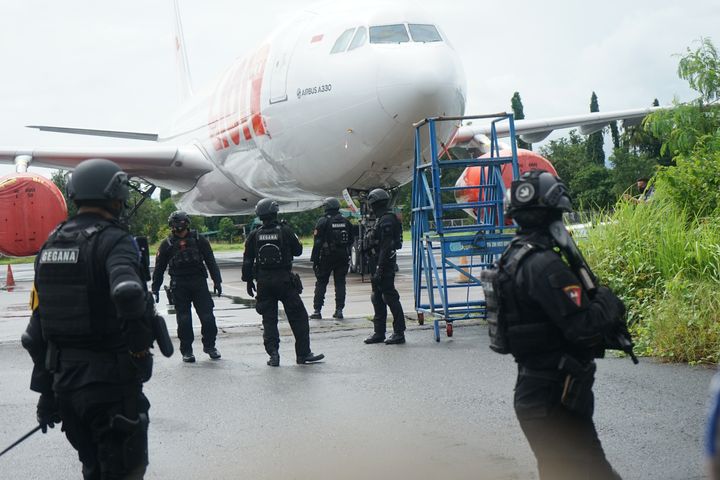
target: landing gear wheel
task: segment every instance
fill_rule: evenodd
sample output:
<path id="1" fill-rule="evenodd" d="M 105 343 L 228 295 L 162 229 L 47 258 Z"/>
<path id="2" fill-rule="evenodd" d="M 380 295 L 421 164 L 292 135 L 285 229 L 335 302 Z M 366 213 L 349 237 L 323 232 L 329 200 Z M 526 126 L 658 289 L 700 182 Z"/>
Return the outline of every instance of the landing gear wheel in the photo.
<path id="1" fill-rule="evenodd" d="M 417 315 L 417 320 L 419 325 L 424 325 L 424 313 L 418 312 Z"/>
<path id="2" fill-rule="evenodd" d="M 447 322 L 446 325 L 446 332 L 448 337 L 452 337 L 453 335 L 453 326 L 452 322 Z"/>

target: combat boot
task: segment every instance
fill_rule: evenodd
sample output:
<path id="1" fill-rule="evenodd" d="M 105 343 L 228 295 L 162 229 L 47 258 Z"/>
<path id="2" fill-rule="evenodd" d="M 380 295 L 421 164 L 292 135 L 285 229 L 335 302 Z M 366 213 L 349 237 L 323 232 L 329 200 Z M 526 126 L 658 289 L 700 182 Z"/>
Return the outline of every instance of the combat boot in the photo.
<path id="1" fill-rule="evenodd" d="M 385 335 L 384 333 L 374 332 L 374 333 L 365 339 L 364 342 L 366 344 L 370 344 L 381 343 L 385 341 Z"/>
<path id="2" fill-rule="evenodd" d="M 324 359 L 324 354 L 315 354 L 311 352 L 309 354 L 302 357 L 298 357 L 296 358 L 297 364 L 304 364 L 316 362 L 321 360 Z"/>
<path id="3" fill-rule="evenodd" d="M 344 318 L 342 309 L 340 308 L 338 308 L 333 315 L 333 318 L 339 319 L 343 319 Z"/>
<path id="4" fill-rule="evenodd" d="M 312 319 L 322 319 L 322 317 L 320 309 L 315 309 L 313 313 L 311 314 L 309 318 Z"/>
<path id="5" fill-rule="evenodd" d="M 280 363 L 280 357 L 278 352 L 273 352 L 269 354 L 270 356 L 269 360 L 267 361 L 267 365 L 270 366 L 274 367 L 278 367 Z"/>
<path id="6" fill-rule="evenodd" d="M 182 361 L 186 363 L 194 363 L 196 360 L 194 355 L 192 351 L 187 351 L 182 353 Z"/>
<path id="7" fill-rule="evenodd" d="M 405 338 L 404 333 L 398 333 L 394 332 L 386 341 L 385 339 L 385 344 L 391 345 L 392 344 L 404 344 L 405 342 Z"/>
<path id="8" fill-rule="evenodd" d="M 217 360 L 221 358 L 221 355 L 217 348 L 213 347 L 207 347 L 202 350 L 206 353 L 207 353 L 212 360 Z"/>

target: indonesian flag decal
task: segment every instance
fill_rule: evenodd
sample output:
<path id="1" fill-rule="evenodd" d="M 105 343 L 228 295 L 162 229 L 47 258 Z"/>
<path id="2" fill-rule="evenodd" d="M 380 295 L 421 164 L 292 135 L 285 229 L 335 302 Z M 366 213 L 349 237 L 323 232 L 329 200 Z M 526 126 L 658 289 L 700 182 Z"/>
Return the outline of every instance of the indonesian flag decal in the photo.
<path id="1" fill-rule="evenodd" d="M 562 289 L 568 297 L 577 307 L 581 307 L 582 297 L 582 288 L 578 285 L 570 285 Z"/>

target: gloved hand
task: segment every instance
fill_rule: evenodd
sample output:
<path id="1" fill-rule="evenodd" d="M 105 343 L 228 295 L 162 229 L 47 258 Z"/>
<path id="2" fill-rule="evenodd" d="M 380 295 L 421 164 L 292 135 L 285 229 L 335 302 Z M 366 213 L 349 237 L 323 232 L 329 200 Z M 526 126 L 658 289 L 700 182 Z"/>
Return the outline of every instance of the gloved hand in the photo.
<path id="1" fill-rule="evenodd" d="M 60 423 L 61 421 L 59 414 L 56 400 L 53 394 L 43 393 L 39 398 L 37 406 L 37 420 L 43 433 L 47 433 L 47 428 L 54 428 L 55 423 Z"/>
<path id="2" fill-rule="evenodd" d="M 318 274 L 319 268 L 319 263 L 317 262 L 313 262 L 313 270 L 316 275 Z"/>
<path id="3" fill-rule="evenodd" d="M 250 297 L 254 297 L 255 296 L 256 288 L 253 280 L 251 280 L 247 282 L 247 284 L 246 289 L 248 294 Z"/>
<path id="4" fill-rule="evenodd" d="M 593 301 L 601 304 L 607 315 L 607 318 L 615 320 L 620 324 L 625 325 L 625 318 L 626 308 L 623 302 L 606 286 L 599 286 L 595 295 Z"/>
<path id="5" fill-rule="evenodd" d="M 383 268 L 381 267 L 377 267 L 371 279 L 371 283 L 375 284 L 379 284 L 384 273 Z"/>
<path id="6" fill-rule="evenodd" d="M 137 370 L 137 377 L 142 383 L 147 382 L 151 378 L 153 366 L 153 355 L 147 350 L 142 352 L 130 353 L 131 361 Z"/>
<path id="7" fill-rule="evenodd" d="M 219 298 L 222 294 L 222 290 L 221 283 L 215 283 L 214 286 L 213 291 Z"/>
<path id="8" fill-rule="evenodd" d="M 159 291 L 153 291 L 152 293 L 154 297 L 155 301 L 155 303 L 159 303 Z"/>

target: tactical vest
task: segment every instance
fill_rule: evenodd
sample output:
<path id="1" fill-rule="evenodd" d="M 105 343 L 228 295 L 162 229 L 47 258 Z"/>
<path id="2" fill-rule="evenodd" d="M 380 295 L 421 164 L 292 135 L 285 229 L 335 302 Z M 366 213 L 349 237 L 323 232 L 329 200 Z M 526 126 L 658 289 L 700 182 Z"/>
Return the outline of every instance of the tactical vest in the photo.
<path id="1" fill-rule="evenodd" d="M 329 245 L 336 247 L 337 250 L 345 250 L 349 244 L 350 236 L 350 226 L 340 214 L 331 217 L 327 216 L 326 233 L 326 240 Z"/>
<path id="2" fill-rule="evenodd" d="M 282 230 L 280 225 L 273 225 L 269 226 L 264 226 L 257 230 L 255 236 L 255 242 L 257 262 L 258 267 L 266 269 L 274 269 L 284 267 L 286 263 L 283 253 L 283 239 Z"/>
<path id="3" fill-rule="evenodd" d="M 544 247 L 530 243 L 522 243 L 515 239 L 508 247 L 499 261 L 495 276 L 491 280 L 492 287 L 496 300 L 489 303 L 495 303 L 494 320 L 491 324 L 490 306 L 488 306 L 488 315 L 489 333 L 491 337 L 491 348 L 498 353 L 512 353 L 515 358 L 521 358 L 526 355 L 552 351 L 562 348 L 563 340 L 542 311 L 536 308 L 532 309 L 524 308 L 517 297 L 515 277 L 523 261 L 530 257 L 531 253 L 541 251 Z M 490 293 L 491 299 L 494 294 Z"/>
<path id="4" fill-rule="evenodd" d="M 377 254 L 377 248 L 380 244 L 381 238 L 380 228 L 383 223 L 383 219 L 387 216 L 393 217 L 389 221 L 392 227 L 393 250 L 397 250 L 402 248 L 402 226 L 395 215 L 391 212 L 387 212 L 378 218 L 372 228 L 368 229 L 363 240 L 363 249 L 372 253 L 373 256 Z"/>
<path id="5" fill-rule="evenodd" d="M 172 235 L 168 237 L 168 242 L 170 246 L 170 250 L 169 271 L 171 275 L 186 275 L 196 273 L 205 274 L 202 255 L 200 251 L 198 235 L 197 231 L 190 231 L 186 237 L 182 238 L 176 237 Z"/>
<path id="6" fill-rule="evenodd" d="M 63 224 L 53 232 L 38 254 L 36 272 L 36 284 L 38 293 L 40 318 L 44 337 L 62 344 L 67 343 L 73 344 L 96 341 L 104 336 L 119 333 L 121 329 L 109 291 L 109 285 L 106 278 L 95 278 L 93 265 L 105 259 L 96 259 L 97 239 L 100 233 L 107 228 L 118 227 L 108 222 L 102 222 L 83 230 L 71 233 L 63 231 Z"/>

